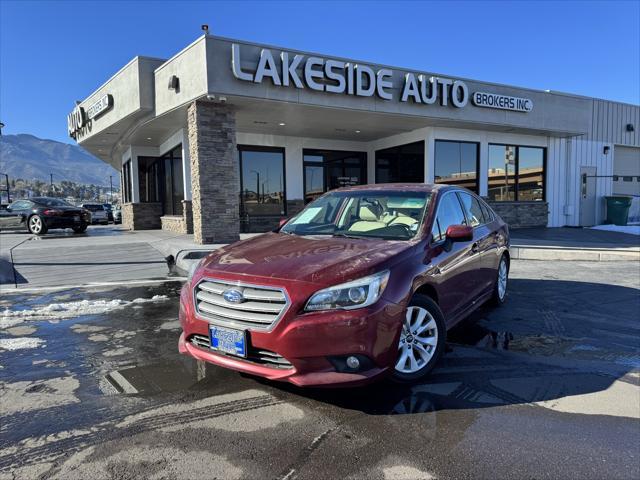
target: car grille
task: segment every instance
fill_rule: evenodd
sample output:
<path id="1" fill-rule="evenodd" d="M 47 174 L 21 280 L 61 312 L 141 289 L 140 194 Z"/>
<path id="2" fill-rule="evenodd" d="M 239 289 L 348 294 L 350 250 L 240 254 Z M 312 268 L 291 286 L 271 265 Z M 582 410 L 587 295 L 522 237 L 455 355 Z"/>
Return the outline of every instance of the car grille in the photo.
<path id="1" fill-rule="evenodd" d="M 194 334 L 189 337 L 187 341 L 199 348 L 213 351 L 219 354 L 247 361 L 271 368 L 282 369 L 292 369 L 293 365 L 283 357 L 276 353 L 268 350 L 254 348 L 249 346 L 247 350 L 247 358 L 238 357 L 211 349 L 209 337 L 198 334 Z"/>
<path id="2" fill-rule="evenodd" d="M 195 289 L 195 306 L 198 314 L 223 326 L 228 326 L 240 329 L 265 330 L 271 329 L 282 315 L 288 306 L 288 300 L 283 290 L 275 288 L 239 285 L 216 280 L 202 280 Z M 242 293 L 243 301 L 239 303 L 233 303 L 224 299 L 223 294 L 228 289 L 236 290 Z"/>

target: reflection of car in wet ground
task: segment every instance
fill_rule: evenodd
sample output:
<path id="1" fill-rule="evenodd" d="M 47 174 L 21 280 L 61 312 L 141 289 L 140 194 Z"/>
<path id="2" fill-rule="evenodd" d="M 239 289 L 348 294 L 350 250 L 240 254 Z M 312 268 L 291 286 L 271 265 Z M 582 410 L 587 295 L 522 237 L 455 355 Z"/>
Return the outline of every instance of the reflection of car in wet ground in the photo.
<path id="1" fill-rule="evenodd" d="M 82 208 L 73 206 L 58 198 L 40 197 L 34 197 L 15 201 L 4 210 L 0 210 L 0 229 L 6 230 L 21 229 L 26 229 L 31 233 L 39 235 L 44 234 L 50 229 L 58 229 L 71 228 L 76 233 L 84 232 L 91 220 L 90 212 Z"/>
<path id="2" fill-rule="evenodd" d="M 196 358 L 233 369 L 302 386 L 366 383 L 389 373 L 398 381 L 416 381 L 430 372 L 443 354 L 447 330 L 490 299 L 500 305 L 505 299 L 509 261 L 509 236 L 507 226 L 482 199 L 466 190 L 450 186 L 409 184 L 355 187 L 335 190 L 316 200 L 278 230 L 220 249 L 195 266 L 181 296 L 180 320 L 183 330 L 179 343 L 180 351 Z"/>
<path id="3" fill-rule="evenodd" d="M 108 217 L 108 213 L 102 204 L 88 203 L 84 203 L 79 206 L 87 210 L 91 213 L 91 224 L 95 224 L 99 223 L 105 225 L 107 225 L 109 221 Z"/>

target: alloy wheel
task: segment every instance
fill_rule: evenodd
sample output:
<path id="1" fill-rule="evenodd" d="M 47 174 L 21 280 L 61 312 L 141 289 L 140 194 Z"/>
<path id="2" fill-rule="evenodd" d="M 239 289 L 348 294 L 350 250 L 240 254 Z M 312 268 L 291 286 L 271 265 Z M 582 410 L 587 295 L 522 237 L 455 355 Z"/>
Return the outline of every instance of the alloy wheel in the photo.
<path id="1" fill-rule="evenodd" d="M 424 308 L 416 306 L 410 306 L 407 310 L 398 348 L 399 352 L 399 357 L 395 366 L 396 371 L 406 374 L 412 374 L 417 372 L 426 366 L 434 356 L 438 342 L 438 331 L 436 321 L 428 310 Z"/>
<path id="2" fill-rule="evenodd" d="M 507 263 L 505 259 L 503 258 L 500 263 L 498 274 L 498 295 L 500 300 L 504 299 L 506 293 L 508 277 L 508 272 Z"/>
<path id="3" fill-rule="evenodd" d="M 37 234 L 41 233 L 42 229 L 42 221 L 40 217 L 36 216 L 32 216 L 29 220 L 29 224 L 31 232 L 35 234 Z"/>

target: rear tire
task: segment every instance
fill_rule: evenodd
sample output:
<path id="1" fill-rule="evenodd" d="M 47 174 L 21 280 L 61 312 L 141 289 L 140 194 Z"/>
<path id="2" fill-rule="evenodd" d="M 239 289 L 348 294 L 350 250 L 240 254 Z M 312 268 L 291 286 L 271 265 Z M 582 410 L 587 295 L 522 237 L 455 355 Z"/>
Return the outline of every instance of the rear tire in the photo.
<path id="1" fill-rule="evenodd" d="M 446 339 L 446 325 L 444 316 L 436 302 L 426 295 L 416 294 L 410 302 L 405 313 L 405 318 L 398 346 L 398 355 L 394 368 L 392 379 L 398 382 L 411 382 L 421 379 L 430 373 L 443 355 Z"/>
<path id="2" fill-rule="evenodd" d="M 44 219 L 40 215 L 34 214 L 28 218 L 27 222 L 27 226 L 30 233 L 36 235 L 43 235 L 47 233 L 48 228 Z"/>
<path id="3" fill-rule="evenodd" d="M 507 295 L 508 281 L 508 277 L 510 264 L 507 255 L 503 254 L 500 260 L 496 277 L 493 294 L 491 299 L 491 303 L 496 306 L 500 306 L 505 303 Z"/>

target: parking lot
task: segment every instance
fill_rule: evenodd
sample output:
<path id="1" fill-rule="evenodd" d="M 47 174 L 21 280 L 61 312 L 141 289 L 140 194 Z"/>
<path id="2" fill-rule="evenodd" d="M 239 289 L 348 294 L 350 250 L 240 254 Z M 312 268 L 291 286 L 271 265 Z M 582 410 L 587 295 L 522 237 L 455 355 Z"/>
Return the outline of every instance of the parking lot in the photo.
<path id="1" fill-rule="evenodd" d="M 449 334 L 446 358 L 427 380 L 410 387 L 384 382 L 361 389 L 305 390 L 268 382 L 196 362 L 177 353 L 179 282 L 57 290 L 45 294 L 5 290 L 0 301 L 0 478 L 150 478 L 407 478 L 638 478 L 640 474 L 640 294 L 640 268 L 638 262 L 552 262 L 519 260 L 513 263 L 508 303 L 500 309 L 484 308 Z"/>

